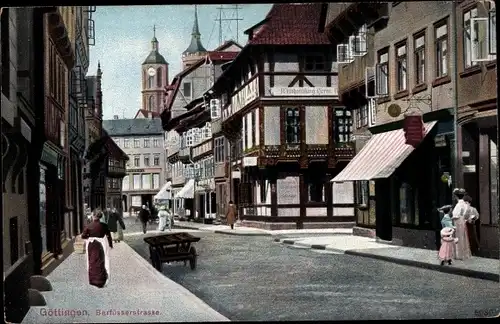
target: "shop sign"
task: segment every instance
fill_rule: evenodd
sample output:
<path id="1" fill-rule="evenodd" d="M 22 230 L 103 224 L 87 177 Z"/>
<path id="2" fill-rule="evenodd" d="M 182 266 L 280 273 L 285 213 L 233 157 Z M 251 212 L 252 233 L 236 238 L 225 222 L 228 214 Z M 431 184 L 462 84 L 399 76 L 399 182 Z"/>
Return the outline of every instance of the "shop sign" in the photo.
<path id="1" fill-rule="evenodd" d="M 237 95 L 232 96 L 231 101 L 232 115 L 245 107 L 245 106 L 258 97 L 258 78 L 255 78 L 236 94 Z"/>
<path id="2" fill-rule="evenodd" d="M 269 89 L 270 95 L 273 96 L 314 96 L 312 97 L 321 96 L 338 96 L 337 88 L 331 87 L 274 87 Z"/>
<path id="3" fill-rule="evenodd" d="M 405 143 L 412 146 L 416 147 L 423 139 L 425 135 L 425 129 L 423 121 L 421 115 L 406 115 L 404 119 L 404 123 Z"/>

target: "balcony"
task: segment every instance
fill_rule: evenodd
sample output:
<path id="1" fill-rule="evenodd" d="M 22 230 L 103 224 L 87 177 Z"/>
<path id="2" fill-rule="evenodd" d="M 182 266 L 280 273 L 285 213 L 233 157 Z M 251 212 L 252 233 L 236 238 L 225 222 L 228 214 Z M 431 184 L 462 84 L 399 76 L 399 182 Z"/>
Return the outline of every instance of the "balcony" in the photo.
<path id="1" fill-rule="evenodd" d="M 124 166 L 108 165 L 108 169 L 107 176 L 110 178 L 122 178 L 126 175 L 126 171 Z"/>
<path id="2" fill-rule="evenodd" d="M 354 61 L 348 64 L 344 64 L 339 66 L 339 77 L 338 81 L 339 93 L 341 94 L 348 91 L 353 88 L 363 86 L 365 82 L 365 77 L 366 67 L 375 67 L 375 62 L 373 48 L 373 36 L 370 32 L 366 34 L 367 48 L 367 53 L 363 56 L 354 57 Z"/>

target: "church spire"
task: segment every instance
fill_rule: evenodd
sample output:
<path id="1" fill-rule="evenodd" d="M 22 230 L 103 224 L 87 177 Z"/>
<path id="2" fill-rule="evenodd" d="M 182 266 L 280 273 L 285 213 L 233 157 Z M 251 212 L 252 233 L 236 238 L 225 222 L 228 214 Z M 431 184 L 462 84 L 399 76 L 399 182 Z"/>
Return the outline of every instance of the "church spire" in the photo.
<path id="1" fill-rule="evenodd" d="M 153 38 L 151 42 L 152 44 L 152 51 L 158 51 L 159 49 L 159 43 L 156 37 L 156 27 L 154 24 L 153 29 Z"/>
<path id="2" fill-rule="evenodd" d="M 201 34 L 199 30 L 198 18 L 197 9 L 197 5 L 195 5 L 194 22 L 193 28 L 191 36 L 191 42 L 189 46 L 183 53 L 183 55 L 184 55 L 207 52 L 207 51 L 204 47 L 201 42 Z"/>

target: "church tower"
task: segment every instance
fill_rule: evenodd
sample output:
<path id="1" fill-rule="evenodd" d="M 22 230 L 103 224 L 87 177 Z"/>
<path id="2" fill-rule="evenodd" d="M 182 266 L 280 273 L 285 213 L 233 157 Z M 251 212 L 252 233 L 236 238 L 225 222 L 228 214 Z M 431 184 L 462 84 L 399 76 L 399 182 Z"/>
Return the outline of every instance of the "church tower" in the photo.
<path id="1" fill-rule="evenodd" d="M 207 53 L 207 51 L 204 47 L 201 42 L 201 35 L 199 29 L 197 11 L 197 7 L 195 4 L 195 11 L 194 24 L 191 36 L 191 42 L 189 46 L 182 54 L 182 58 L 183 70 L 189 67 L 197 61 L 204 57 Z"/>
<path id="2" fill-rule="evenodd" d="M 164 57 L 159 52 L 159 43 L 155 34 L 156 30 L 154 26 L 153 30 L 154 34 L 151 44 L 152 46 L 151 51 L 142 65 L 142 109 L 149 111 L 155 112 L 159 114 L 163 109 L 165 97 L 165 87 L 168 86 L 168 64 Z"/>

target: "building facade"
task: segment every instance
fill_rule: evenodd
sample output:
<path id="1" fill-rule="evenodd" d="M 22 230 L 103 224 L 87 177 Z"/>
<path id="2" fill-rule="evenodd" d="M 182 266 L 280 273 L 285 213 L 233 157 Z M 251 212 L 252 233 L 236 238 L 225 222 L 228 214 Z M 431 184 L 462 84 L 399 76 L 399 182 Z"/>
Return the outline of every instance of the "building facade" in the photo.
<path id="1" fill-rule="evenodd" d="M 457 89 L 458 103 L 458 158 L 461 162 L 458 182 L 460 186 L 466 188 L 480 214 L 480 218 L 476 225 L 479 246 L 473 251 L 480 256 L 494 258 L 498 258 L 499 254 L 498 228 L 499 222 L 498 195 L 498 132 L 497 115 L 498 111 L 497 102 L 496 17 L 495 3 L 486 1 L 461 1 L 457 7 L 458 35 L 457 57 L 458 79 Z"/>
<path id="2" fill-rule="evenodd" d="M 222 111 L 214 113 L 214 117 L 220 117 L 220 126 L 225 137 L 230 143 L 230 156 L 226 158 L 230 163 L 230 194 L 226 200 L 232 200 L 239 206 L 239 217 L 246 225 L 272 229 L 334 227 L 352 226 L 354 218 L 352 186 L 332 186 L 329 182 L 353 156 L 354 151 L 348 138 L 337 138 L 335 131 L 344 120 L 336 117 L 338 112 L 344 112 L 345 108 L 338 100 L 337 89 L 337 65 L 334 52 L 326 34 L 321 31 L 321 16 L 327 10 L 322 4 L 275 4 L 265 20 L 245 31 L 249 36 L 248 44 L 235 59 L 223 72 L 206 96 L 219 102 Z"/>
<path id="3" fill-rule="evenodd" d="M 167 160 L 167 180 L 172 182 L 170 188 L 173 199 L 172 206 L 175 214 L 192 217 L 200 221 L 213 221 L 219 214 L 222 197 L 216 194 L 215 173 L 212 169 L 217 169 L 213 161 L 213 144 L 211 120 L 207 101 L 202 98 L 204 94 L 222 73 L 222 66 L 235 58 L 241 49 L 240 45 L 232 41 L 228 41 L 199 59 L 173 78 L 171 85 L 166 88 L 167 97 L 164 111 L 161 115 L 163 127 L 165 131 Z M 200 129 L 200 135 L 195 136 L 189 145 L 185 140 L 187 133 L 192 128 Z M 200 166 L 196 172 L 191 169 L 196 163 Z M 189 178 L 185 178 L 188 173 Z"/>
<path id="4" fill-rule="evenodd" d="M 161 120 L 157 118 L 140 118 L 136 119 L 122 119 L 104 120 L 103 127 L 112 139 L 115 144 L 129 157 L 126 167 L 126 174 L 123 178 L 121 186 L 122 192 L 120 208 L 124 211 L 131 211 L 139 208 L 143 205 L 152 206 L 154 197 L 165 183 L 165 169 L 164 132 L 161 125 Z"/>
<path id="5" fill-rule="evenodd" d="M 395 2 L 382 4 L 356 3 L 347 5 L 332 16 L 326 28 L 332 41 L 337 47 L 338 61 L 343 63 L 339 69 L 339 86 L 341 99 L 354 116 L 354 135 L 357 147 L 357 155 L 351 162 L 333 181 L 344 182 L 354 181 L 357 189 L 356 202 L 356 232 L 407 246 L 432 249 L 438 248 L 440 243 L 440 216 L 436 208 L 452 202 L 452 188 L 464 184 L 463 180 L 454 178 L 454 174 L 461 174 L 455 169 L 454 160 L 455 152 L 461 152 L 460 143 L 464 143 L 464 139 L 456 141 L 454 113 L 457 103 L 454 98 L 460 92 L 460 79 L 466 79 L 455 74 L 455 66 L 460 72 L 460 49 L 468 46 L 461 45 L 460 34 L 455 38 L 451 31 L 460 29 L 460 14 L 455 23 L 452 19 L 453 2 Z M 465 185 L 468 192 L 478 192 L 474 185 Z M 455 75 L 459 81 L 457 85 L 453 82 Z M 490 101 L 496 97 L 489 94 Z"/>

